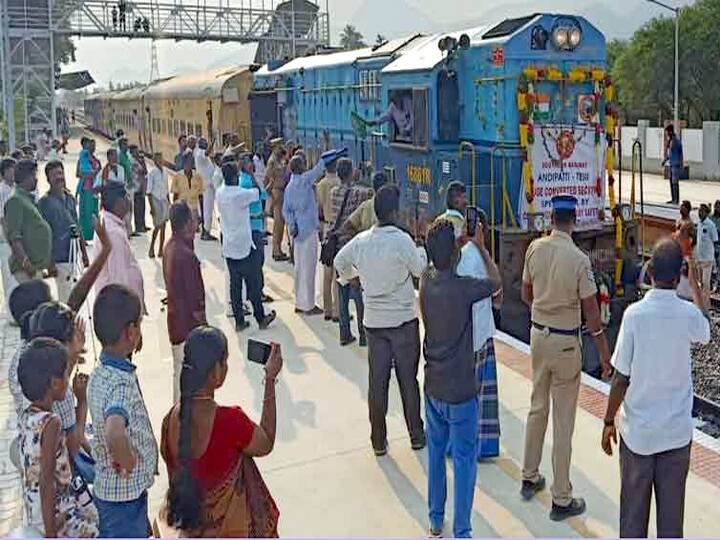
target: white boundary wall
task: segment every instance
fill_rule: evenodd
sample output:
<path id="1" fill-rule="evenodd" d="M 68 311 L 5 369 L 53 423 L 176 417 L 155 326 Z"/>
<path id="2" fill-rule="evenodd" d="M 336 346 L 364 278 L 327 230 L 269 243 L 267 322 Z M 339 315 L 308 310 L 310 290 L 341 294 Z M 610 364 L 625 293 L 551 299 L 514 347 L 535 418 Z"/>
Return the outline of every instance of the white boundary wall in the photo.
<path id="1" fill-rule="evenodd" d="M 705 122 L 702 129 L 685 129 L 680 133 L 683 144 L 685 163 L 689 168 L 690 178 L 701 180 L 720 180 L 720 122 Z M 627 170 L 631 169 L 632 157 L 632 148 L 635 140 L 640 140 L 643 146 L 643 166 L 645 171 L 652 173 L 661 174 L 664 147 L 663 128 L 649 127 L 649 122 L 641 120 L 637 126 L 625 126 L 621 127 L 622 155 L 622 167 Z"/>

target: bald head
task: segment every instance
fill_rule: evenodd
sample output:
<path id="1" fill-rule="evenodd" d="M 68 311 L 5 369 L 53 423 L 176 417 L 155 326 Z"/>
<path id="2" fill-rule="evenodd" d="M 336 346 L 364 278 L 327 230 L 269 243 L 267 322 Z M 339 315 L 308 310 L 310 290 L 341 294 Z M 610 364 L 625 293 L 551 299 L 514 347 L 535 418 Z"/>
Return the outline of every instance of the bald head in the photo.
<path id="1" fill-rule="evenodd" d="M 683 260 L 683 256 L 681 247 L 679 243 L 673 239 L 669 238 L 664 238 L 657 242 L 653 250 L 651 261 L 651 272 L 655 286 L 673 286 L 678 282 L 680 278 Z"/>

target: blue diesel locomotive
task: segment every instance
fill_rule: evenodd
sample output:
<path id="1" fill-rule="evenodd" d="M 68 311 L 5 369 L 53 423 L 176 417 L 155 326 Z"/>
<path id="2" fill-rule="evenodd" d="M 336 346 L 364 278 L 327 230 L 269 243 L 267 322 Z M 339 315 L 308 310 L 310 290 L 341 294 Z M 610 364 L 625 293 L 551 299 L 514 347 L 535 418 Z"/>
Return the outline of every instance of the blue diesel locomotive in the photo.
<path id="1" fill-rule="evenodd" d="M 410 226 L 421 232 L 444 208 L 447 183 L 458 179 L 466 184 L 471 203 L 485 210 L 493 226 L 491 246 L 505 280 L 504 326 L 520 337 L 528 337 L 528 314 L 520 299 L 522 263 L 528 243 L 547 228 L 550 196 L 562 192 L 578 196 L 581 230 L 575 239 L 590 255 L 599 274 L 607 276 L 607 298 L 622 290 L 622 259 L 635 242 L 632 222 L 624 222 L 614 194 L 614 88 L 606 73 L 606 42 L 602 33 L 584 18 L 564 15 L 536 14 L 454 33 L 428 36 L 418 35 L 390 41 L 376 47 L 298 58 L 286 63 L 268 64 L 255 73 L 251 104 L 251 125 L 257 141 L 267 128 L 302 145 L 312 159 L 329 147 L 348 146 L 352 157 L 368 171 L 384 170 L 403 192 L 403 212 Z M 604 213 L 608 203 L 613 212 Z"/>

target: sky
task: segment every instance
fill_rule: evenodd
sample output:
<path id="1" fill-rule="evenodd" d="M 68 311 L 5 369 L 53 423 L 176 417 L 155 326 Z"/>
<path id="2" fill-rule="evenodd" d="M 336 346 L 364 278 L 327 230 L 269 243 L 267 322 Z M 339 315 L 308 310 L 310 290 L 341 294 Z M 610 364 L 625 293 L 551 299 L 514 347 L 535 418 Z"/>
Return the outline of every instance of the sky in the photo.
<path id="1" fill-rule="evenodd" d="M 464 21 L 477 21 L 492 17 L 492 21 L 535 11 L 574 13 L 586 16 L 610 37 L 629 37 L 635 29 L 654 16 L 666 14 L 660 9 L 642 0 L 329 0 L 332 41 L 336 44 L 341 28 L 349 22 L 356 25 L 371 42 L 378 33 L 388 38 L 396 37 L 417 31 L 434 32 L 462 28 Z M 151 51 L 150 41 L 146 39 L 129 39 L 76 38 L 76 62 L 63 67 L 63 73 L 88 69 L 99 85 L 107 87 L 110 82 L 119 83 L 134 81 L 148 82 Z M 223 66 L 249 63 L 254 57 L 255 45 L 163 41 L 157 41 L 158 61 L 161 77 Z M 237 5 L 260 4 L 262 0 L 217 0 Z M 665 0 L 672 5 L 692 4 L 692 0 Z M 323 9 L 325 0 L 319 0 Z M 264 0 L 267 5 L 273 0 Z"/>

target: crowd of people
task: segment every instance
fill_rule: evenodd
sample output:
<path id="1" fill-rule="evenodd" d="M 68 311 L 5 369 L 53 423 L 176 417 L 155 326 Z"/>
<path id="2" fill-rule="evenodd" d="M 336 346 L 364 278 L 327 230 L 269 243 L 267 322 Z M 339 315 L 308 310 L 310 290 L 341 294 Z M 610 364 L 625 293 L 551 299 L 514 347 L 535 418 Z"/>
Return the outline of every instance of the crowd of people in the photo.
<path id="1" fill-rule="evenodd" d="M 146 537 L 151 532 L 147 496 L 163 455 L 170 482 L 159 525 L 195 537 L 277 536 L 279 511 L 252 458 L 271 453 L 276 437 L 275 383 L 283 363 L 280 344 L 273 342 L 265 369 L 263 409 L 257 425 L 238 407 L 221 406 L 214 400 L 228 373 L 228 342 L 224 332 L 207 324 L 202 266 L 195 250 L 195 239 L 213 244 L 217 209 L 221 252 L 226 264 L 227 308 L 238 333 L 249 327 L 250 314 L 261 330 L 275 323 L 264 281 L 265 245 L 271 235 L 273 260 L 293 266 L 295 315 L 337 323 L 339 344 L 367 347 L 370 442 L 376 457 L 388 453 L 387 422 L 390 374 L 397 376 L 410 447 L 428 454 L 428 513 L 430 537 L 444 535 L 447 492 L 446 458 L 450 456 L 454 474 L 453 537 L 470 537 L 478 461 L 500 455 L 500 429 L 494 312 L 503 302 L 502 278 L 484 242 L 492 232 L 485 213 L 468 205 L 465 184 L 453 181 L 446 188 L 446 209 L 422 235 L 408 230 L 400 217 L 400 188 L 378 172 L 367 187 L 345 148 L 327 150 L 313 165 L 301 146 L 268 136 L 249 153 L 236 135 L 223 136 L 222 148 L 203 138 L 180 136 L 174 159 L 155 153 L 149 170 L 142 152 L 119 132 L 102 166 L 93 139 L 84 138 L 75 173 L 78 180 L 75 195 L 68 190 L 62 161 L 49 160 L 44 171 L 51 189 L 40 198 L 37 193 L 37 162 L 27 156 L 0 161 L 0 209 L 4 231 L 0 248 L 4 292 L 22 339 L 8 376 L 18 415 L 19 447 L 29 524 L 46 536 Z M 572 241 L 577 201 L 568 195 L 553 198 L 553 232 L 531 243 L 524 262 L 522 298 L 530 306 L 533 389 L 526 427 L 521 495 L 527 501 L 546 488 L 539 470 L 551 403 L 553 418 L 551 519 L 559 521 L 585 512 L 586 501 L 574 495 L 570 476 L 572 443 L 581 376 L 581 315 L 597 347 L 605 379 L 613 376 L 601 447 L 612 454 L 616 414 L 622 407 L 620 535 L 646 536 L 653 483 L 658 507 L 658 534 L 680 536 L 692 431 L 689 345 L 710 339 L 702 288 L 707 269 L 705 240 L 717 243 L 708 211 L 702 208 L 697 229 L 690 230 L 688 208 L 684 208 L 676 239 L 663 240 L 655 249 L 648 272 L 654 289 L 625 316 L 613 358 L 604 335 L 591 261 Z M 144 279 L 129 239 L 151 230 L 145 225 L 146 201 L 153 221 L 149 257 L 161 257 L 166 293 L 168 331 L 173 359 L 173 402 L 156 439 L 132 358 L 142 349 L 142 321 L 147 312 Z M 72 374 L 84 351 L 85 329 L 79 313 L 93 287 L 92 326 L 102 351 L 90 375 Z M 667 328 L 661 339 L 640 330 L 661 322 Z M 421 352 L 425 360 L 423 392 L 418 381 Z M 679 299 L 684 276 L 692 303 Z M 58 296 L 53 298 L 44 277 L 56 280 Z M 354 301 L 357 337 L 353 333 L 349 302 Z M 322 291 L 315 291 L 319 263 L 322 267 Z M 687 247 L 689 238 L 697 238 L 695 253 Z M 668 402 L 659 410 L 656 393 Z M 172 234 L 166 243 L 165 230 L 169 220 Z"/>

